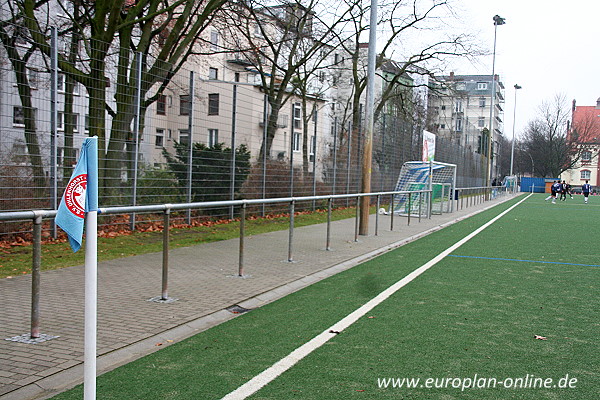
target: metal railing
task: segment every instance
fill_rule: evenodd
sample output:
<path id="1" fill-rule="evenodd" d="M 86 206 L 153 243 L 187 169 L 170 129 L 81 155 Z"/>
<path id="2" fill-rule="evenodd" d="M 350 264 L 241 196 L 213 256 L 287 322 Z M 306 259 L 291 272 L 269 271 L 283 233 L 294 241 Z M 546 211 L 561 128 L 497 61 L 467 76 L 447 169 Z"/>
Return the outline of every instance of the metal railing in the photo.
<path id="1" fill-rule="evenodd" d="M 245 223 L 247 206 L 281 203 L 287 203 L 289 207 L 288 262 L 293 262 L 294 242 L 295 208 L 297 203 L 323 200 L 327 200 L 326 244 L 325 249 L 331 251 L 331 231 L 332 211 L 335 199 L 356 199 L 356 210 L 354 236 L 354 241 L 358 242 L 359 201 L 361 197 L 376 197 L 376 206 L 374 236 L 379 234 L 380 207 L 384 198 L 390 197 L 390 231 L 394 231 L 394 197 L 401 194 L 408 195 L 408 210 L 412 210 L 411 199 L 418 197 L 418 222 L 424 213 L 427 218 L 431 218 L 431 190 L 417 190 L 415 191 L 399 191 L 296 197 L 205 202 L 98 208 L 100 214 L 154 213 L 159 212 L 163 215 L 162 277 L 161 294 L 157 301 L 169 301 L 168 291 L 169 263 L 170 221 L 171 212 L 183 210 L 204 209 L 215 207 L 239 207 L 239 254 L 237 275 L 241 277 L 245 276 L 245 244 L 246 230 Z M 40 284 L 42 244 L 42 220 L 56 217 L 56 210 L 32 210 L 0 213 L 0 221 L 18 221 L 31 220 L 33 228 L 31 327 L 31 338 L 38 338 L 40 334 Z M 475 188 L 457 188 L 455 193 L 457 204 L 456 208 L 442 205 L 448 212 L 475 205 L 492 198 L 492 187 L 477 187 Z M 407 226 L 411 223 L 411 212 L 407 212 Z M 451 203 L 451 196 L 441 200 Z M 427 209 L 422 214 L 422 207 L 425 203 Z"/>

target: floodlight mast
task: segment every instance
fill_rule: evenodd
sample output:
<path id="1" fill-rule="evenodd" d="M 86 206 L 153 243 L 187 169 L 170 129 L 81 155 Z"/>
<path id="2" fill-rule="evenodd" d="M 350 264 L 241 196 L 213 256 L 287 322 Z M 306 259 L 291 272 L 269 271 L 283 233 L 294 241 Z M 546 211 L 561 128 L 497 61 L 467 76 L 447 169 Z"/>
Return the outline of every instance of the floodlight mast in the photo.
<path id="1" fill-rule="evenodd" d="M 514 153 L 515 143 L 515 129 L 516 111 L 517 91 L 522 88 L 520 85 L 516 84 L 514 85 L 515 91 L 514 111 L 513 114 L 513 125 L 512 138 L 511 151 L 510 172 L 510 176 L 513 176 Z"/>
<path id="2" fill-rule="evenodd" d="M 505 19 L 497 15 L 493 16 L 494 26 L 494 40 L 493 51 L 492 74 L 491 94 L 490 109 L 490 119 L 489 138 L 487 146 L 486 182 L 486 186 L 490 186 L 492 169 L 491 167 L 492 165 L 491 161 L 492 159 L 492 146 L 494 135 L 494 102 L 496 93 L 495 92 L 495 69 L 496 47 L 497 30 L 497 26 L 505 24 Z"/>

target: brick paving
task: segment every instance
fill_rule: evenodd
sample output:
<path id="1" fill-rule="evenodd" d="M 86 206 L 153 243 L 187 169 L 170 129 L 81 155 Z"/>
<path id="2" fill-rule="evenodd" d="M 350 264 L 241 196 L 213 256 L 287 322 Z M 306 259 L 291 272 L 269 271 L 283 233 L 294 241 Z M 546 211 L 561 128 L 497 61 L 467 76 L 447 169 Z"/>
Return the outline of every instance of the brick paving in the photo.
<path id="1" fill-rule="evenodd" d="M 389 230 L 389 216 L 380 216 L 379 235 L 359 236 L 358 242 L 354 241 L 354 219 L 332 222 L 331 250 L 326 252 L 326 225 L 316 225 L 294 229 L 293 262 L 288 262 L 288 230 L 246 237 L 245 278 L 237 278 L 239 243 L 237 239 L 197 245 L 192 247 L 171 249 L 169 261 L 169 296 L 179 299 L 171 303 L 156 303 L 147 300 L 161 294 L 161 252 L 129 257 L 98 263 L 98 371 L 103 372 L 133 360 L 167 345 L 234 317 L 226 308 L 235 304 L 253 308 L 299 289 L 383 252 L 405 240 L 413 238 L 501 202 L 504 198 L 443 215 L 434 215 L 431 220 L 413 218 L 409 227 L 406 218 L 394 217 L 394 231 Z M 48 398 L 83 381 L 84 270 L 82 266 L 42 272 L 41 283 L 41 333 L 59 337 L 35 345 L 3 340 L 29 332 L 31 276 L 21 276 L 0 281 L 0 400 Z M 371 216 L 370 229 L 374 233 L 375 216 Z"/>

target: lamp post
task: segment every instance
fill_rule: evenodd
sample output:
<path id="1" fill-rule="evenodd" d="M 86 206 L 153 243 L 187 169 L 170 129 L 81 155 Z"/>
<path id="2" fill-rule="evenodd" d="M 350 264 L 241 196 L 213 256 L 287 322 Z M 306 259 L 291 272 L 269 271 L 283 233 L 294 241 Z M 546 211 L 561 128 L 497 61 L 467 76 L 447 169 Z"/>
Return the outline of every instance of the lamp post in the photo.
<path id="1" fill-rule="evenodd" d="M 516 105 L 517 93 L 518 89 L 519 89 L 523 88 L 517 84 L 514 85 L 515 91 L 514 111 L 513 114 L 513 125 L 512 140 L 511 151 L 510 172 L 510 176 L 513 176 L 513 168 L 514 157 L 515 135 L 515 129 L 516 109 Z"/>
<path id="2" fill-rule="evenodd" d="M 494 111 L 495 87 L 495 68 L 496 48 L 497 26 L 505 24 L 505 19 L 497 15 L 493 16 L 494 26 L 494 41 L 493 52 L 492 75 L 491 95 L 490 108 L 490 121 L 489 138 L 487 148 L 487 156 L 486 181 L 486 186 L 490 186 L 491 178 L 491 173 L 492 145 L 494 134 L 494 125 L 493 121 Z"/>

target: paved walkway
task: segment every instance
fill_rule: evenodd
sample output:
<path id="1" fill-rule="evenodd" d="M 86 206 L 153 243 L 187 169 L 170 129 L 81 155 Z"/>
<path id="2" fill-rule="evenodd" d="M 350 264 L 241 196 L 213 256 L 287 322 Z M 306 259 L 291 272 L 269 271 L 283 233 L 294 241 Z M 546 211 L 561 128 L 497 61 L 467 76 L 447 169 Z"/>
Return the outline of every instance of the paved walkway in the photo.
<path id="1" fill-rule="evenodd" d="M 100 263 L 98 281 L 98 372 L 104 372 L 232 318 L 237 315 L 225 310 L 232 305 L 254 308 L 281 297 L 455 221 L 492 206 L 506 199 L 502 198 L 444 215 L 435 215 L 429 220 L 412 218 L 409 227 L 405 217 L 394 217 L 394 231 L 390 231 L 390 216 L 380 216 L 379 235 L 360 236 L 358 242 L 354 242 L 354 219 L 332 222 L 331 250 L 326 252 L 326 225 L 316 225 L 294 229 L 294 262 L 288 262 L 288 230 L 246 237 L 245 278 L 237 278 L 239 240 L 235 239 L 170 250 L 169 296 L 179 299 L 171 303 L 156 303 L 147 300 L 161 294 L 161 252 L 124 258 Z M 59 337 L 41 343 L 29 344 L 3 340 L 29 332 L 31 276 L 23 276 L 0 280 L 0 400 L 48 398 L 83 381 L 83 367 L 84 271 L 82 266 L 42 272 L 41 285 L 41 334 Z M 371 216 L 370 229 L 374 233 L 375 216 Z"/>

